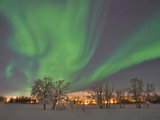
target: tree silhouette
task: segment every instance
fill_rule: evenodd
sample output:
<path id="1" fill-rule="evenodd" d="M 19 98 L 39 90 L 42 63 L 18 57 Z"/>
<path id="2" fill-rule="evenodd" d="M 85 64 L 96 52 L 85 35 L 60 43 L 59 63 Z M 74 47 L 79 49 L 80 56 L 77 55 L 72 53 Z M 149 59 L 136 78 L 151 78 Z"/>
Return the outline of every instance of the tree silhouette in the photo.
<path id="1" fill-rule="evenodd" d="M 133 95 L 136 102 L 136 106 L 137 108 L 141 108 L 141 104 L 142 94 L 144 92 L 143 88 L 144 90 L 144 84 L 142 80 L 137 78 L 133 78 L 130 82 L 130 91 Z"/>
<path id="2" fill-rule="evenodd" d="M 50 96 L 47 96 L 51 93 L 51 89 L 53 85 L 52 80 L 53 82 L 53 79 L 49 77 L 44 77 L 43 79 L 39 79 L 37 80 L 32 88 L 32 92 L 31 95 L 37 97 L 39 100 L 43 105 L 43 109 L 45 110 L 46 109 L 46 105 L 48 102 L 48 97 Z"/>

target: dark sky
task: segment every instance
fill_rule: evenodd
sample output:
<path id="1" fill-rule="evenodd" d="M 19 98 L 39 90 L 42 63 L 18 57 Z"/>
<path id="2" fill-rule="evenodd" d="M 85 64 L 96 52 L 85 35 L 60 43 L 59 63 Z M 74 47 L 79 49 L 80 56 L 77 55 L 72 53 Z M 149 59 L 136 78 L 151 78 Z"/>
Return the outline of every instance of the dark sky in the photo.
<path id="1" fill-rule="evenodd" d="M 98 58 L 103 61 L 103 57 L 106 53 L 109 57 L 112 52 L 116 47 L 117 47 L 126 39 L 139 29 L 140 26 L 144 24 L 144 22 L 153 17 L 155 13 L 160 15 L 160 1 L 158 0 L 111 0 L 107 24 L 105 28 L 105 31 L 99 43 L 99 45 L 94 55 L 94 56 L 89 65 L 90 66 L 97 63 L 97 58 Z M 128 68 L 120 71 L 106 78 L 107 80 L 114 81 L 115 86 L 118 87 L 122 87 L 126 85 L 126 83 L 129 84 L 129 80 L 135 77 L 141 78 L 142 79 L 147 82 L 151 82 L 155 83 L 158 90 L 160 90 L 159 85 L 160 87 L 160 81 L 159 83 L 160 77 L 160 59 L 158 58 L 154 60 L 145 61 L 145 62 Z M 160 42 L 160 37 L 159 40 Z"/>
<path id="2" fill-rule="evenodd" d="M 76 72 L 77 76 L 82 76 L 87 71 L 91 71 L 92 69 L 96 69 L 98 65 L 104 62 L 112 55 L 114 51 L 116 51 L 119 46 L 127 40 L 142 27 L 148 21 L 158 15 L 160 16 L 160 0 L 110 0 L 109 6 L 105 5 L 102 5 L 101 12 L 99 12 L 100 16 L 98 20 L 99 25 L 103 25 L 103 30 L 101 35 L 98 41 L 96 49 L 93 55 L 86 66 L 81 69 L 80 72 Z M 6 94 L 11 93 L 14 91 L 20 91 L 23 89 L 23 85 L 26 84 L 27 79 L 26 75 L 22 72 L 20 68 L 22 63 L 21 63 L 13 68 L 14 76 L 10 78 L 6 77 L 6 69 L 8 65 L 13 58 L 18 58 L 24 62 L 25 57 L 15 53 L 8 44 L 8 40 L 12 38 L 13 30 L 11 21 L 1 9 L 0 11 L 0 94 Z M 125 87 L 129 84 L 129 80 L 133 78 L 133 77 L 137 77 L 142 79 L 146 82 L 152 82 L 156 84 L 156 88 L 160 91 L 160 81 L 159 83 L 160 75 L 160 56 L 154 59 L 146 60 L 138 64 L 133 65 L 123 69 L 108 76 L 104 78 L 113 82 L 117 88 L 121 87 Z M 96 2 L 100 0 L 91 0 L 90 7 L 90 18 L 98 8 L 96 6 Z M 33 72 L 38 66 L 35 62 Z M 65 0 L 60 1 L 65 3 L 67 1 Z M 27 58 L 26 62 L 31 60 Z M 90 24 L 90 19 L 87 23 Z M 37 57 L 33 60 L 38 59 Z M 48 0 L 49 2 L 53 0 Z M 160 42 L 160 37 L 158 38 Z M 160 27 L 158 30 L 160 31 Z"/>

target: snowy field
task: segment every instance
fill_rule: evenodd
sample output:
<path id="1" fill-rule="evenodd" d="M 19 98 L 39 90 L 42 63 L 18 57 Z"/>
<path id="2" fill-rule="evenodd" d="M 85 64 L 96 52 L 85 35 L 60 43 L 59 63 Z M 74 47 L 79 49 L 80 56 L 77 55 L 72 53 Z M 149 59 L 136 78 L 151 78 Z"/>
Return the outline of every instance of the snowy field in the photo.
<path id="1" fill-rule="evenodd" d="M 0 104 L 0 120 L 160 120 L 160 105 L 151 105 L 151 108 L 147 109 L 145 108 L 139 109 L 135 109 L 135 106 L 131 105 L 126 105 L 128 106 L 124 109 L 119 109 L 117 105 L 112 105 L 112 108 L 108 110 L 109 109 L 102 109 L 104 110 L 97 109 L 94 107 L 88 107 L 87 106 L 86 111 L 82 111 L 80 107 L 80 105 L 77 111 L 77 106 L 74 106 L 74 110 L 72 111 L 71 109 L 67 108 L 67 110 L 57 110 L 53 111 L 48 108 L 46 111 L 42 110 L 42 106 L 38 105 L 26 104 Z"/>

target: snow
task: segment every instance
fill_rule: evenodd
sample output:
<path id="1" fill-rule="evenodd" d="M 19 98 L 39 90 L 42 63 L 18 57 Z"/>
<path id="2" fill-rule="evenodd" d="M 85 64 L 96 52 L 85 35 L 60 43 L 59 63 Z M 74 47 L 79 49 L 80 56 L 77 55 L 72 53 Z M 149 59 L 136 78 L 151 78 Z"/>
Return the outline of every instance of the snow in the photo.
<path id="1" fill-rule="evenodd" d="M 138 109 L 135 108 L 135 105 L 126 105 L 128 106 L 124 109 L 119 109 L 119 106 L 117 105 L 113 105 L 111 109 L 103 109 L 101 110 L 97 108 L 93 107 L 88 107 L 87 106 L 86 111 L 82 111 L 82 109 L 80 109 L 80 105 L 78 111 L 74 105 L 74 110 L 69 109 L 69 105 L 68 108 L 65 110 L 57 110 L 53 111 L 48 108 L 48 109 L 44 111 L 42 108 L 42 106 L 37 104 L 36 105 L 32 104 L 0 104 L 0 120 L 160 120 L 160 105 L 151 105 L 151 108 L 147 109 L 146 108 Z"/>

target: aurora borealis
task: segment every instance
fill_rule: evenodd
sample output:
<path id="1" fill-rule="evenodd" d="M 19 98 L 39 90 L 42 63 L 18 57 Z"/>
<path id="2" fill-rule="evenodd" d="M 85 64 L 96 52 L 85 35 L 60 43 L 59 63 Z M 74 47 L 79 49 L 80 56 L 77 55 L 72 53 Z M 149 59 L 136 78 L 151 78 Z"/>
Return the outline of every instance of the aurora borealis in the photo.
<path id="1" fill-rule="evenodd" d="M 152 72 L 149 77 L 147 76 L 148 72 L 147 71 L 139 77 L 143 78 L 154 79 L 154 82 L 159 83 L 158 80 L 160 61 L 160 15 L 160 2 L 157 0 L 148 0 L 139 2 L 138 0 L 130 1 L 123 0 L 119 3 L 118 0 L 38 0 L 0 0 L 0 48 L 1 52 L 0 67 L 0 79 L 1 83 L 0 88 L 2 94 L 11 93 L 18 94 L 28 92 L 30 87 L 36 79 L 36 78 L 46 76 L 44 75 L 51 76 L 56 79 L 64 79 L 73 83 L 74 89 L 82 87 L 97 80 L 104 79 L 114 79 L 109 77 L 125 70 L 126 74 L 128 70 L 135 66 L 140 66 L 144 64 L 149 68 L 155 64 L 154 59 L 156 62 L 156 68 L 151 69 Z M 133 70 L 134 74 L 139 74 L 138 70 Z M 118 81 L 124 81 L 120 77 Z M 128 75 L 126 75 L 130 80 L 131 76 Z M 2 92 L 6 90 L 8 92 Z"/>

